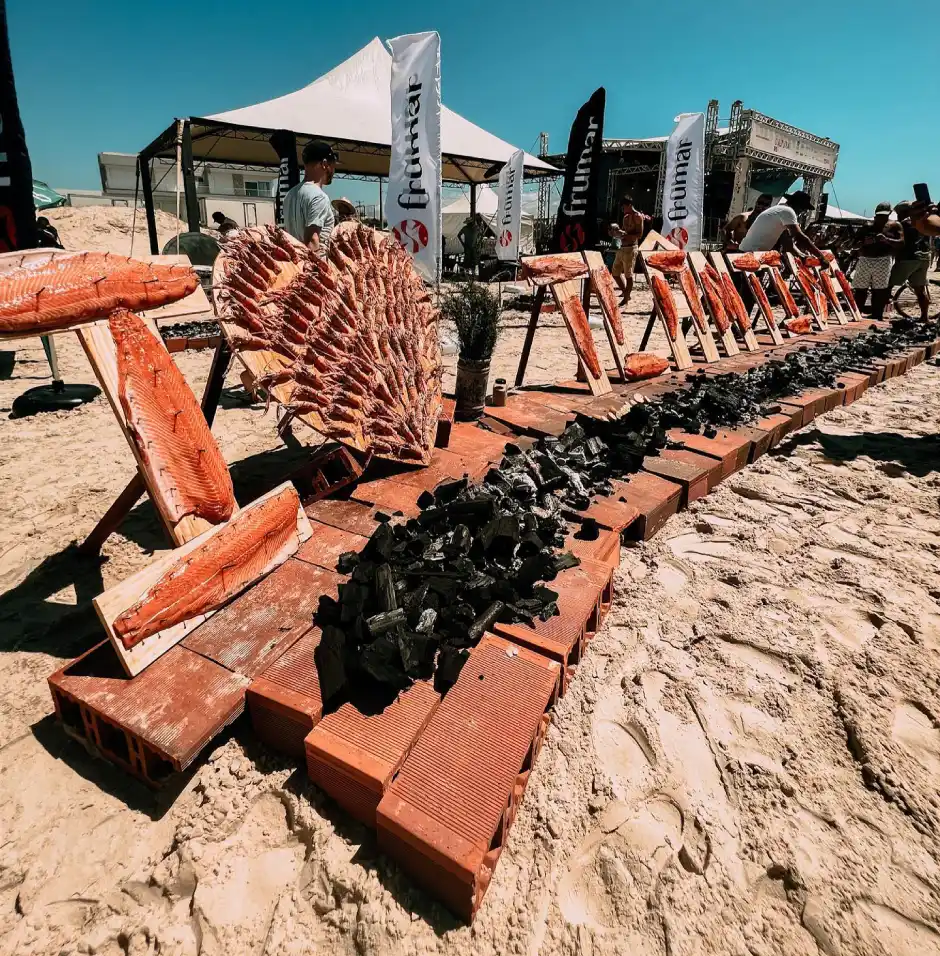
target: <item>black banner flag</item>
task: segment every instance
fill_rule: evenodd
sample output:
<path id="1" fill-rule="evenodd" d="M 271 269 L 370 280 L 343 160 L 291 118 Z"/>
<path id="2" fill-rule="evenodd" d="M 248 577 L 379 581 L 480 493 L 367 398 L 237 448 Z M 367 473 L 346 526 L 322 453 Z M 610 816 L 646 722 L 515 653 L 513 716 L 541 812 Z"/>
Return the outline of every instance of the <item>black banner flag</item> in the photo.
<path id="1" fill-rule="evenodd" d="M 600 161 L 603 139 L 603 123 L 606 97 L 605 88 L 597 89 L 579 111 L 572 126 L 569 140 L 561 201 L 557 212 L 552 245 L 552 252 L 572 252 L 595 247 L 598 239 L 597 206 L 600 171 Z"/>
<path id="2" fill-rule="evenodd" d="M 32 191 L 32 172 L 17 101 L 8 36 L 5 0 L 0 0 L 0 252 L 36 247 L 36 219 Z"/>
<path id="3" fill-rule="evenodd" d="M 280 173 L 277 188 L 275 206 L 275 220 L 278 225 L 283 225 L 283 200 L 288 190 L 300 182 L 296 135 L 292 131 L 284 130 L 276 130 L 271 136 L 269 141 L 278 154 L 280 161 Z"/>

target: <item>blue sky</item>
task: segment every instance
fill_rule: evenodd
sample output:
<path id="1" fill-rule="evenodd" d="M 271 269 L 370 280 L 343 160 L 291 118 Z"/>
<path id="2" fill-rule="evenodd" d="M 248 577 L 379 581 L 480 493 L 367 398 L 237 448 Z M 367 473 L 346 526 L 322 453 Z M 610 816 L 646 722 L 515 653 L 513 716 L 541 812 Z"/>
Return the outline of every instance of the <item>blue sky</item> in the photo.
<path id="1" fill-rule="evenodd" d="M 936 3 L 835 0 L 786 12 L 780 5 L 749 2 L 621 2 L 585 5 L 557 0 L 489 6 L 451 2 L 394 4 L 376 2 L 267 4 L 240 0 L 165 0 L 158 4 L 48 0 L 40 6 L 25 0 L 7 0 L 10 37 L 20 103 L 36 178 L 70 188 L 99 188 L 96 153 L 106 150 L 137 152 L 177 116 L 208 114 L 264 100 L 299 88 L 340 62 L 371 39 L 435 28 L 442 34 L 442 95 L 448 106 L 512 143 L 530 149 L 541 130 L 549 131 L 551 151 L 563 151 L 574 112 L 597 85 L 607 86 L 606 136 L 645 136 L 666 134 L 676 113 L 706 109 L 709 98 L 719 98 L 724 119 L 733 100 L 842 144 L 832 201 L 858 212 L 911 195 L 911 183 L 926 180 L 940 196 L 940 71 L 937 66 L 940 8 Z"/>

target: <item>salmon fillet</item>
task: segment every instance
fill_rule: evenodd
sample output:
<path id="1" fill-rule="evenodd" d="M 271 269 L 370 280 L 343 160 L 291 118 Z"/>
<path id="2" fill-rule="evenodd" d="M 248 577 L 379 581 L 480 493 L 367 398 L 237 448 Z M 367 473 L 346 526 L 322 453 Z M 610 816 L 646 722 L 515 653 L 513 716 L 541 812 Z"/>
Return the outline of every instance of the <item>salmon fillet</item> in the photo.
<path id="1" fill-rule="evenodd" d="M 828 310 L 825 303 L 824 297 L 818 293 L 816 280 L 812 274 L 802 263 L 798 262 L 796 273 L 797 279 L 804 295 L 812 309 L 821 316 L 828 315 Z"/>
<path id="2" fill-rule="evenodd" d="M 822 269 L 818 274 L 824 293 L 831 304 L 836 308 L 838 307 L 838 301 L 835 289 L 832 283 L 829 273 Z"/>
<path id="3" fill-rule="evenodd" d="M 536 286 L 547 285 L 571 279 L 581 278 L 588 274 L 588 266 L 582 257 L 566 255 L 545 255 L 522 260 L 522 278 L 527 279 Z"/>
<path id="4" fill-rule="evenodd" d="M 698 328 L 703 334 L 707 332 L 707 320 L 702 305 L 700 295 L 690 268 L 686 268 L 678 273 L 679 280 L 692 314 L 694 320 Z"/>
<path id="5" fill-rule="evenodd" d="M 858 308 L 854 297 L 854 293 L 848 280 L 844 273 L 840 270 L 836 274 L 837 279 L 846 297 L 849 302 L 854 313 L 858 314 Z"/>
<path id="6" fill-rule="evenodd" d="M 591 269 L 591 278 L 594 289 L 601 302 L 606 316 L 610 323 L 613 330 L 615 340 L 619 346 L 625 345 L 625 335 L 616 292 L 613 279 L 609 271 L 605 268 Z"/>
<path id="7" fill-rule="evenodd" d="M 754 254 L 746 252 L 732 257 L 731 260 L 734 267 L 739 271 L 754 272 L 759 270 L 763 264 Z"/>
<path id="8" fill-rule="evenodd" d="M 776 251 L 769 251 L 760 253 L 759 258 L 761 265 L 768 266 L 775 268 L 780 268 L 782 265 L 782 257 L 780 252 Z"/>
<path id="9" fill-rule="evenodd" d="M 624 371 L 627 379 L 631 381 L 643 380 L 660 375 L 669 368 L 668 360 L 658 355 L 651 353 L 639 352 L 627 356 L 624 363 Z"/>
<path id="10" fill-rule="evenodd" d="M 707 302 L 714 321 L 719 333 L 723 335 L 731 326 L 721 298 L 720 281 L 717 273 L 711 266 L 707 266 L 701 273 L 700 277 Z"/>
<path id="11" fill-rule="evenodd" d="M 108 253 L 83 252 L 25 264 L 0 275 L 0 334 L 33 335 L 64 329 L 74 324 L 103 317 L 120 308 L 139 310 L 152 309 L 183 298 L 196 290 L 199 281 L 190 266 L 154 264 Z"/>
<path id="12" fill-rule="evenodd" d="M 671 250 L 647 254 L 645 258 L 646 264 L 651 267 L 667 273 L 680 273 L 686 266 L 686 261 L 687 257 L 685 251 L 681 250 Z"/>
<path id="13" fill-rule="evenodd" d="M 559 305 L 566 323 L 574 339 L 579 357 L 592 376 L 596 379 L 601 378 L 601 366 L 588 321 L 580 300 L 574 297 L 568 297 L 560 301 Z"/>
<path id="14" fill-rule="evenodd" d="M 229 519 L 235 508 L 235 499 L 229 471 L 192 391 L 167 351 L 138 316 L 124 309 L 110 315 L 109 324 L 116 349 L 119 399 L 127 420 L 127 426 L 149 478 L 157 506 L 166 519 L 174 524 L 187 515 L 194 515 L 215 524 Z"/>
<path id="15" fill-rule="evenodd" d="M 654 274 L 651 277 L 651 285 L 652 291 L 666 324 L 669 337 L 672 341 L 676 341 L 678 330 L 678 315 L 670 286 L 662 276 Z"/>
<path id="16" fill-rule="evenodd" d="M 216 610 L 262 577 L 292 554 L 298 545 L 297 522 L 299 499 L 295 489 L 290 487 L 267 499 L 238 513 L 233 520 L 169 568 L 138 602 L 118 616 L 113 623 L 113 629 L 126 648 L 131 648 L 146 638 L 199 615 Z"/>
<path id="17" fill-rule="evenodd" d="M 747 332 L 751 327 L 750 318 L 729 274 L 725 272 L 720 274 L 722 299 L 726 310 L 742 332 Z"/>
<path id="18" fill-rule="evenodd" d="M 797 306 L 786 281 L 780 272 L 777 268 L 772 268 L 771 273 L 777 293 L 788 316 L 795 317 L 799 314 Z"/>
<path id="19" fill-rule="evenodd" d="M 766 294 L 759 277 L 754 273 L 748 273 L 747 276 L 751 289 L 758 303 L 761 312 L 770 326 L 776 328 L 776 322 L 771 305 Z"/>
<path id="20" fill-rule="evenodd" d="M 783 324 L 792 334 L 804 334 L 810 332 L 811 321 L 811 317 L 806 315 L 786 319 Z"/>

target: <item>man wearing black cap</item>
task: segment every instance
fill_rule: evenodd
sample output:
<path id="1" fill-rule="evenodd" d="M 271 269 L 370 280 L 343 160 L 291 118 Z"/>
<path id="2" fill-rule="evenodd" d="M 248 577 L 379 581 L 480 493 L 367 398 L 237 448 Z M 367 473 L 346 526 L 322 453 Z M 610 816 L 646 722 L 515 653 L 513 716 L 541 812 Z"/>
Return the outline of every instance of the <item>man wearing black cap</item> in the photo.
<path id="1" fill-rule="evenodd" d="M 802 190 L 785 196 L 779 204 L 772 206 L 754 219 L 739 247 L 741 252 L 769 251 L 774 249 L 779 241 L 784 235 L 802 250 L 820 259 L 823 259 L 822 253 L 815 244 L 799 225 L 798 215 L 814 208 L 810 195 Z"/>
<path id="2" fill-rule="evenodd" d="M 304 180 L 289 190 L 284 198 L 283 208 L 285 229 L 317 255 L 326 256 L 329 246 L 330 237 L 335 225 L 335 214 L 329 198 L 322 188 L 332 182 L 339 156 L 327 142 L 311 141 L 303 148 Z"/>

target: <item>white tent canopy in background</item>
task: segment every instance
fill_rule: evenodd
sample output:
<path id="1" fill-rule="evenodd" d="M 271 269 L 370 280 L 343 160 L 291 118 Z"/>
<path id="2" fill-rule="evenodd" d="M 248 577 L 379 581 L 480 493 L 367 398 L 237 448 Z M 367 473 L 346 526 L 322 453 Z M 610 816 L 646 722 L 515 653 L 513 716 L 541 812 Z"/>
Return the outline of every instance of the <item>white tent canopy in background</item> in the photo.
<path id="1" fill-rule="evenodd" d="M 464 250 L 457 236 L 470 216 L 469 190 L 464 190 L 458 197 L 443 207 L 442 213 L 445 254 L 462 254 Z M 498 209 L 498 198 L 496 190 L 486 185 L 477 188 L 477 212 L 494 232 L 498 232 L 495 226 Z M 520 254 L 531 254 L 535 252 L 534 235 L 534 220 L 531 212 L 523 208 L 520 236 Z"/>
<path id="2" fill-rule="evenodd" d="M 266 139 L 251 139 L 249 131 L 291 130 L 304 142 L 308 137 L 322 138 L 336 145 L 344 162 L 339 171 L 370 175 L 387 175 L 391 134 L 390 101 L 391 56 L 378 37 L 342 63 L 300 90 L 266 101 L 192 120 L 194 158 L 220 162 L 271 162 L 277 159 Z M 507 162 L 516 148 L 444 106 L 441 119 L 442 149 L 445 181 L 482 183 L 492 165 Z M 527 173 L 560 173 L 558 169 L 526 153 L 525 166 Z M 144 151 L 155 156 L 154 146 L 158 144 L 162 153 L 166 134 Z M 214 128 L 229 127 L 232 135 L 215 135 Z M 446 90 L 446 56 L 443 82 Z"/>
<path id="3" fill-rule="evenodd" d="M 856 221 L 861 222 L 866 221 L 871 218 L 848 211 L 836 206 L 829 204 L 826 210 L 826 219 L 846 221 Z"/>

